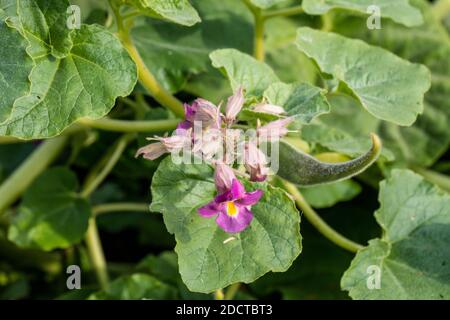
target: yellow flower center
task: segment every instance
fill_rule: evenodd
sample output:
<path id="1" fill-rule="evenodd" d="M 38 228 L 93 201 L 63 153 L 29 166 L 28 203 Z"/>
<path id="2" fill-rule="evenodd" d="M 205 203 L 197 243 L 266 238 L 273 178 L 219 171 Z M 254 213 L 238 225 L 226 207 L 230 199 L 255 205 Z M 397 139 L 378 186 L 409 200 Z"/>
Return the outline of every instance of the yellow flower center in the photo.
<path id="1" fill-rule="evenodd" d="M 238 214 L 238 210 L 233 201 L 228 201 L 227 204 L 227 214 L 232 217 L 236 216 Z"/>

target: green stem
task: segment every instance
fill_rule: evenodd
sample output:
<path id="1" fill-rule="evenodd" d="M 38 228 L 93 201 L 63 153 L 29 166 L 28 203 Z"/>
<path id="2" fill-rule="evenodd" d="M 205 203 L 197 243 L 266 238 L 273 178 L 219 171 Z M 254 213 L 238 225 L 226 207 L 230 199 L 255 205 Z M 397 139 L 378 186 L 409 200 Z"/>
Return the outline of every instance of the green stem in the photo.
<path id="1" fill-rule="evenodd" d="M 281 16 L 287 17 L 304 13 L 302 6 L 293 6 L 295 7 L 286 8 L 275 10 L 268 11 L 263 15 L 265 19 L 268 19 Z"/>
<path id="2" fill-rule="evenodd" d="M 235 283 L 228 287 L 228 288 L 225 294 L 224 299 L 225 300 L 233 300 L 234 296 L 235 296 L 239 289 L 241 284 L 239 283 Z"/>
<path id="3" fill-rule="evenodd" d="M 84 197 L 89 197 L 94 190 L 100 185 L 111 171 L 118 161 L 130 140 L 135 137 L 133 134 L 124 134 L 106 155 L 101 159 L 88 176 L 80 195 Z M 89 226 L 85 238 L 86 245 L 87 247 L 92 265 L 95 271 L 100 285 L 103 290 L 108 288 L 109 279 L 106 261 L 104 254 L 95 219 L 95 215 L 89 219 Z M 97 167 L 101 166 L 100 172 L 97 174 Z"/>
<path id="4" fill-rule="evenodd" d="M 98 231 L 96 224 L 95 218 L 90 218 L 88 230 L 85 237 L 88 253 L 93 267 L 96 273 L 97 278 L 102 289 L 104 290 L 108 288 L 109 278 L 106 261 L 102 247 L 101 241 L 99 236 Z"/>
<path id="5" fill-rule="evenodd" d="M 450 0 L 438 0 L 432 7 L 432 11 L 435 17 L 439 20 L 441 20 L 445 18 L 450 12 Z"/>
<path id="6" fill-rule="evenodd" d="M 176 128 L 176 127 L 180 120 L 174 119 L 157 120 L 149 121 L 137 121 L 121 120 L 111 119 L 105 118 L 97 120 L 92 120 L 84 118 L 79 120 L 78 123 L 83 125 L 97 129 L 108 131 L 121 132 L 127 133 L 140 132 L 155 132 L 170 131 Z"/>
<path id="7" fill-rule="evenodd" d="M 135 136 L 132 134 L 125 134 L 118 140 L 116 144 L 100 161 L 93 171 L 89 174 L 82 191 L 81 194 L 82 197 L 89 197 L 93 191 L 95 191 L 108 175 L 116 164 L 120 158 L 126 147 L 130 141 Z M 102 167 L 98 174 L 95 169 L 99 166 Z"/>
<path id="8" fill-rule="evenodd" d="M 301 194 L 296 186 L 286 181 L 282 181 L 287 191 L 292 195 L 295 200 L 296 204 L 300 207 L 308 221 L 323 235 L 331 241 L 337 245 L 351 252 L 356 252 L 364 247 L 363 246 L 346 238 L 340 234 L 332 228 L 315 212 L 313 208 L 309 205 Z"/>
<path id="9" fill-rule="evenodd" d="M 253 14 L 255 26 L 254 27 L 254 57 L 260 61 L 264 61 L 265 54 L 264 45 L 264 25 L 265 19 L 262 13 L 261 9 L 255 6 L 248 0 L 243 0 L 245 4 L 249 10 Z"/>
<path id="10" fill-rule="evenodd" d="M 0 215 L 19 198 L 21 194 L 25 191 L 38 175 L 48 167 L 57 157 L 61 152 L 68 141 L 68 136 L 61 136 L 55 138 L 49 139 L 43 142 L 7 179 L 0 187 Z"/>
<path id="11" fill-rule="evenodd" d="M 441 173 L 436 172 L 431 170 L 420 167 L 415 166 L 411 168 L 417 173 L 421 175 L 427 180 L 430 182 L 435 184 L 445 191 L 450 192 L 450 177 Z"/>
<path id="12" fill-rule="evenodd" d="M 104 204 L 95 206 L 92 210 L 93 215 L 95 216 L 106 213 L 117 212 L 123 212 L 127 211 L 134 212 L 149 212 L 149 208 L 148 204 L 142 203 L 112 203 L 110 204 Z"/>
<path id="13" fill-rule="evenodd" d="M 224 294 L 222 289 L 219 289 L 215 291 L 214 295 L 214 299 L 217 300 L 224 300 Z"/>

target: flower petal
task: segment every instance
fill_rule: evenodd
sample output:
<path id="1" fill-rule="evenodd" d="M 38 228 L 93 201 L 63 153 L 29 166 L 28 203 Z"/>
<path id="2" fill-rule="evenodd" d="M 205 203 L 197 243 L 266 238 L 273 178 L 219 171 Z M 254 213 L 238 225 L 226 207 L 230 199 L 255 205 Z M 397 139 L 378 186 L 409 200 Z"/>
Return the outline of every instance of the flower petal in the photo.
<path id="1" fill-rule="evenodd" d="M 220 213 L 218 217 L 216 218 L 216 222 L 222 230 L 228 233 L 237 233 L 242 231 L 247 228 L 250 224 L 253 218 L 252 212 L 245 207 L 239 207 L 239 213 L 235 217 L 231 217 L 224 213 Z"/>
<path id="2" fill-rule="evenodd" d="M 220 209 L 220 208 L 215 201 L 211 201 L 211 202 L 204 206 L 199 208 L 198 211 L 199 214 L 204 217 L 208 218 L 213 216 L 221 212 Z"/>
<path id="3" fill-rule="evenodd" d="M 251 192 L 245 193 L 244 197 L 237 201 L 238 204 L 244 206 L 250 206 L 255 204 L 260 200 L 264 193 L 263 191 L 258 189 L 258 190 Z"/>
<path id="4" fill-rule="evenodd" d="M 244 87 L 240 86 L 233 95 L 229 97 L 227 102 L 226 109 L 226 119 L 229 121 L 234 121 L 237 115 L 241 110 L 243 106 L 244 102 L 243 88 Z"/>
<path id="5" fill-rule="evenodd" d="M 148 145 L 141 148 L 137 151 L 136 156 L 137 157 L 143 154 L 145 159 L 151 160 L 155 160 L 156 159 L 168 151 L 165 146 L 162 143 L 158 142 L 157 143 L 153 143 Z"/>

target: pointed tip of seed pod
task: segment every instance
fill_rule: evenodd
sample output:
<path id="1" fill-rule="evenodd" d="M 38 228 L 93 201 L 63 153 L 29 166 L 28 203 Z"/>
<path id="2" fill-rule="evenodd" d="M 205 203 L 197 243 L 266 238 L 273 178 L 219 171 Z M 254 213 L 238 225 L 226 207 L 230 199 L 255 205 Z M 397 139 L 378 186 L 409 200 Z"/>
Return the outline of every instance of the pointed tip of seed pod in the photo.
<path id="1" fill-rule="evenodd" d="M 381 153 L 382 146 L 382 142 L 380 138 L 377 134 L 373 133 L 371 133 L 370 136 L 371 137 L 373 154 L 374 154 L 378 155 L 376 157 Z"/>

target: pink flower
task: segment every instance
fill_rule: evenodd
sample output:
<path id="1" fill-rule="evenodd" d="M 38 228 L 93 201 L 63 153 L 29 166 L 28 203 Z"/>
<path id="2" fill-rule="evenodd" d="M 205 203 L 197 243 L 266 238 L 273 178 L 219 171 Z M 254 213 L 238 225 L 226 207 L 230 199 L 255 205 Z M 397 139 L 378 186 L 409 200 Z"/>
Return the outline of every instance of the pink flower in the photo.
<path id="1" fill-rule="evenodd" d="M 260 182 L 265 180 L 270 170 L 266 166 L 268 162 L 266 157 L 264 153 L 257 147 L 255 143 L 249 142 L 244 144 L 244 165 L 247 171 L 249 172 L 251 181 L 258 181 Z"/>
<path id="2" fill-rule="evenodd" d="M 217 163 L 215 167 L 215 184 L 217 189 L 219 193 L 223 193 L 231 188 L 233 180 L 237 179 L 236 178 L 233 169 L 229 166 L 223 163 Z"/>
<path id="3" fill-rule="evenodd" d="M 194 121 L 201 122 L 203 128 L 211 127 L 219 129 L 221 125 L 221 118 L 220 109 L 212 103 L 204 99 L 199 98 L 194 101 L 197 107 L 197 109 L 194 117 Z"/>
<path id="4" fill-rule="evenodd" d="M 263 190 L 257 190 L 253 192 L 245 192 L 245 188 L 238 179 L 233 179 L 231 188 L 215 197 L 215 199 L 206 205 L 197 210 L 202 217 L 209 218 L 217 215 L 216 222 L 221 229 L 228 233 L 237 233 L 242 231 L 249 226 L 253 218 L 253 214 L 250 209 L 252 205 L 256 204 L 259 201 L 263 194 Z"/>
<path id="5" fill-rule="evenodd" d="M 241 110 L 243 106 L 244 102 L 243 88 L 241 85 L 233 95 L 229 97 L 227 103 L 225 116 L 226 122 L 230 124 L 234 122 L 238 114 Z"/>
<path id="6" fill-rule="evenodd" d="M 259 142 L 266 141 L 278 140 L 279 139 L 288 133 L 287 127 L 294 119 L 294 117 L 290 117 L 278 120 L 269 123 L 261 127 L 257 128 L 257 134 Z"/>
<path id="7" fill-rule="evenodd" d="M 283 108 L 283 107 L 271 104 L 265 103 L 261 103 L 253 107 L 253 111 L 261 113 L 265 113 L 269 114 L 278 115 L 285 113 L 285 111 Z"/>

